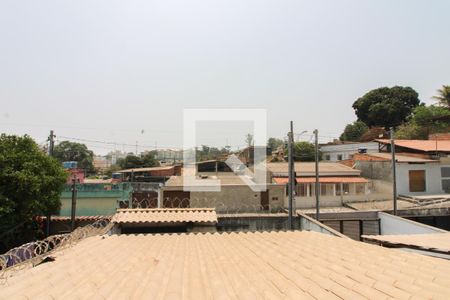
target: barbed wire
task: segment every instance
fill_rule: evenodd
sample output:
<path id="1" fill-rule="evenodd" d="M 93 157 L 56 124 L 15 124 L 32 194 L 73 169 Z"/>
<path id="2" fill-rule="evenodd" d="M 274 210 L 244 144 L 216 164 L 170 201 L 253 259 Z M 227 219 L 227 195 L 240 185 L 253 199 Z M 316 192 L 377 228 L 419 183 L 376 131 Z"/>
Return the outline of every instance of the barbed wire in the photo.
<path id="1" fill-rule="evenodd" d="M 42 240 L 30 242 L 10 250 L 4 254 L 0 255 L 0 284 L 5 282 L 6 279 L 14 272 L 31 266 L 35 266 L 42 262 L 49 255 L 55 251 L 70 247 L 84 239 L 91 236 L 105 234 L 111 229 L 113 225 L 107 217 L 85 226 L 76 228 L 72 233 L 53 235 Z"/>
<path id="2" fill-rule="evenodd" d="M 218 214 L 231 215 L 235 215 L 237 216 L 242 213 L 247 213 L 264 214 L 285 212 L 284 211 L 282 202 L 274 205 L 269 203 L 262 205 L 259 198 L 256 198 L 248 203 L 233 202 L 231 199 L 229 202 L 223 201 L 219 201 L 215 198 L 207 197 L 191 197 L 187 198 L 179 197 L 165 197 L 159 204 L 160 208 L 214 208 Z M 131 208 L 158 208 L 158 198 L 156 197 L 147 197 L 141 198 L 133 197 L 131 203 L 132 204 Z M 120 208 L 128 208 L 128 204 L 121 200 Z"/>

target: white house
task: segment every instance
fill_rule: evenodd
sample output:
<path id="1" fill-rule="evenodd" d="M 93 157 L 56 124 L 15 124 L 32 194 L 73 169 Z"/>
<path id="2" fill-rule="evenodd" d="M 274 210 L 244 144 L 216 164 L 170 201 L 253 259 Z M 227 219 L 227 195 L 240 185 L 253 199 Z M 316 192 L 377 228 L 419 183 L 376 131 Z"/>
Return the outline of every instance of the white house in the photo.
<path id="1" fill-rule="evenodd" d="M 323 160 L 335 162 L 352 158 L 353 154 L 358 153 L 375 153 L 379 152 L 379 144 L 376 142 L 366 142 L 364 143 L 350 143 L 340 144 L 324 145 L 320 147 L 320 151 L 322 152 L 322 156 Z"/>
<path id="2" fill-rule="evenodd" d="M 409 195 L 413 196 L 426 195 L 434 195 L 450 193 L 450 160 L 443 158 L 439 160 L 414 157 L 403 155 L 396 155 L 396 169 L 397 193 L 400 195 Z M 391 191 L 384 189 L 387 193 L 388 197 L 392 197 L 392 190 L 392 172 L 391 153 L 375 153 L 377 154 L 358 155 L 354 158 L 356 168 L 360 169 L 362 176 L 378 182 L 378 186 L 383 186 L 388 187 Z"/>

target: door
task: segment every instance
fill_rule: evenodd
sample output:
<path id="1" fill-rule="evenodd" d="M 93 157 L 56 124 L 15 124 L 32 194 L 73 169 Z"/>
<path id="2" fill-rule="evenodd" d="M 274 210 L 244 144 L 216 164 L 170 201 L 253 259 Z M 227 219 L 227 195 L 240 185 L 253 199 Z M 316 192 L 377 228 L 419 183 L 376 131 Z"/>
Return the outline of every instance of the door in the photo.
<path id="1" fill-rule="evenodd" d="M 425 170 L 410 170 L 409 173 L 409 191 L 412 192 L 424 192 L 426 191 Z"/>
<path id="2" fill-rule="evenodd" d="M 267 210 L 269 210 L 269 198 L 268 191 L 264 191 L 266 192 L 261 192 L 261 205 L 262 209 L 266 211 Z"/>

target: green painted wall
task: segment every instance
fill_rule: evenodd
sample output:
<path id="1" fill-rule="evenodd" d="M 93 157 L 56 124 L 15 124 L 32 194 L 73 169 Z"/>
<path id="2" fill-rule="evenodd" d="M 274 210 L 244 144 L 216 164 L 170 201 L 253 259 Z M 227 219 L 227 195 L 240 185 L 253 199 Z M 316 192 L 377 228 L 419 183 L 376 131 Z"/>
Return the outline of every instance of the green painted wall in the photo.
<path id="1" fill-rule="evenodd" d="M 77 193 L 76 216 L 83 216 L 106 215 L 113 215 L 118 207 L 118 200 L 128 200 L 132 191 L 131 185 L 127 183 L 120 183 L 118 184 L 77 184 Z M 60 212 L 61 216 L 71 216 L 71 207 L 72 189 L 71 185 L 66 185 L 61 195 L 61 202 L 62 204 Z"/>

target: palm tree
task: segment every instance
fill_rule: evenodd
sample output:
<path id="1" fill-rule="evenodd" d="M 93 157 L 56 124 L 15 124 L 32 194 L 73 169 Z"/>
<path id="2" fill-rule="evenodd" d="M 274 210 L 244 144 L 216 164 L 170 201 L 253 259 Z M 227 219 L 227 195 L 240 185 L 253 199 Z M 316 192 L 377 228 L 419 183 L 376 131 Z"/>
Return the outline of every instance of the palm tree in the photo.
<path id="1" fill-rule="evenodd" d="M 437 90 L 438 94 L 438 96 L 433 96 L 432 98 L 438 101 L 439 104 L 448 108 L 450 108 L 450 85 L 443 85 L 442 88 Z"/>

